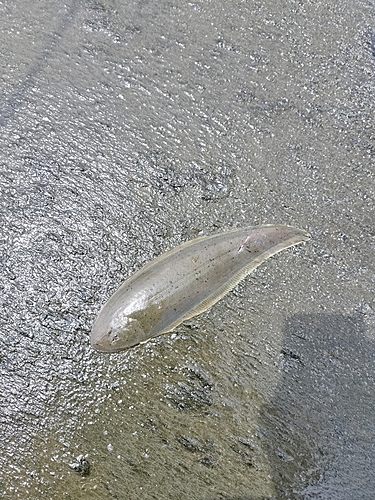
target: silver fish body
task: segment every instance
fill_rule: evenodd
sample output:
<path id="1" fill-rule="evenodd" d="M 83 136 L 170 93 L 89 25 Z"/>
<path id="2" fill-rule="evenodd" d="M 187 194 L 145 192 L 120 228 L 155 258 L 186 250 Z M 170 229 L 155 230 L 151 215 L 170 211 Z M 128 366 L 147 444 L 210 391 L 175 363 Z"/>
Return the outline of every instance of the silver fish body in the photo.
<path id="1" fill-rule="evenodd" d="M 174 248 L 151 261 L 123 283 L 102 308 L 93 327 L 91 334 L 91 344 L 93 348 L 105 352 L 116 352 L 146 341 L 151 338 L 170 331 L 184 321 L 199 314 L 209 308 L 231 290 L 247 275 L 265 260 L 281 250 L 308 240 L 310 237 L 308 233 L 293 227 L 278 225 L 265 225 L 238 229 L 192 240 Z"/>

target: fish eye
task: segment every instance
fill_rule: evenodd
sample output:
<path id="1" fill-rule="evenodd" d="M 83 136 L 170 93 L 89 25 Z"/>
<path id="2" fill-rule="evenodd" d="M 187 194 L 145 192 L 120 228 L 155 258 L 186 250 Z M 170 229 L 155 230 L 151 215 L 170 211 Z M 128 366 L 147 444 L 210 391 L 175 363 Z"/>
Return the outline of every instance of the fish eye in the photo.
<path id="1" fill-rule="evenodd" d="M 111 344 L 114 344 L 118 342 L 119 341 L 119 337 L 118 334 L 115 334 L 111 340 Z"/>
<path id="2" fill-rule="evenodd" d="M 110 329 L 107 334 L 107 336 L 109 340 L 111 345 L 117 343 L 119 340 L 119 336 L 118 334 L 113 332 L 112 329 Z"/>

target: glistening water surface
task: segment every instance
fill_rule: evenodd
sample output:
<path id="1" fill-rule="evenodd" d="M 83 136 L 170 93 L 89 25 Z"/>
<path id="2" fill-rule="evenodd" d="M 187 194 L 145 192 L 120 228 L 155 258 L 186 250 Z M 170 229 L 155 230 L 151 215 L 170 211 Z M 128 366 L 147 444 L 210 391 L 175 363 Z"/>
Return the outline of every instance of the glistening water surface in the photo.
<path id="1" fill-rule="evenodd" d="M 309 1 L 122 2 L 118 0 L 23 1 L 0 1 L 0 247 L 1 269 L 0 346 L 0 489 L 3 499 L 196 499 L 201 500 L 374 499 L 374 408 L 375 307 L 374 294 L 374 67 L 374 2 L 347 0 L 337 3 Z M 310 231 L 312 242 L 274 256 L 207 313 L 146 344 L 111 356 L 95 352 L 89 347 L 89 332 L 100 307 L 125 279 L 156 255 L 194 237 L 236 227 L 267 223 L 288 224 Z"/>

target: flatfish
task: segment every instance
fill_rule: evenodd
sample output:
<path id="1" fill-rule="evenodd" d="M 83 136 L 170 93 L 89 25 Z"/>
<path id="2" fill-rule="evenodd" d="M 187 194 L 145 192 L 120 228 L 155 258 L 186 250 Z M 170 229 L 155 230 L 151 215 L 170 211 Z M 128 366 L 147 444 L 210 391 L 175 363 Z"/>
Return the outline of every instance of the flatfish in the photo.
<path id="1" fill-rule="evenodd" d="M 91 344 L 93 348 L 105 352 L 116 352 L 146 341 L 151 338 L 171 331 L 182 322 L 199 314 L 213 305 L 232 289 L 247 275 L 269 257 L 289 247 L 309 240 L 309 234 L 303 230 L 283 225 L 264 225 L 238 229 L 198 238 L 180 245 L 154 259 L 125 281 L 109 299 L 100 311 L 91 332 Z"/>

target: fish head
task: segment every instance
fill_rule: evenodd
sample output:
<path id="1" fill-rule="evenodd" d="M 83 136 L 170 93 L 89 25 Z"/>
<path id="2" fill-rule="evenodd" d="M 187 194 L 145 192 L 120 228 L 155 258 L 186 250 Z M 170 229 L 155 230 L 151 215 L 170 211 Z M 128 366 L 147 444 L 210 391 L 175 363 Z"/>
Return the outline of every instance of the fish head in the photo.
<path id="1" fill-rule="evenodd" d="M 93 348 L 99 351 L 108 353 L 115 352 L 128 348 L 140 342 L 145 337 L 145 333 L 140 323 L 137 319 L 120 312 L 114 315 L 108 314 L 103 310 L 97 319 L 92 329 L 91 336 L 91 344 Z"/>

